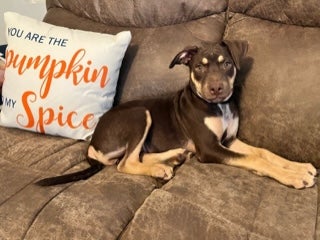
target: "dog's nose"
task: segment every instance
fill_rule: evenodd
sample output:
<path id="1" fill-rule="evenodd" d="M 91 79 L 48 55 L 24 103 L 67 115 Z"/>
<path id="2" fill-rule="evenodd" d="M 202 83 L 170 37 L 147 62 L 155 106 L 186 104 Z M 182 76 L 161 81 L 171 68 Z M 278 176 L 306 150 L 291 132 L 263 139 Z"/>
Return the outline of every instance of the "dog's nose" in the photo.
<path id="1" fill-rule="evenodd" d="M 223 84 L 221 83 L 217 83 L 210 86 L 210 93 L 213 95 L 217 95 L 222 93 L 223 91 Z"/>

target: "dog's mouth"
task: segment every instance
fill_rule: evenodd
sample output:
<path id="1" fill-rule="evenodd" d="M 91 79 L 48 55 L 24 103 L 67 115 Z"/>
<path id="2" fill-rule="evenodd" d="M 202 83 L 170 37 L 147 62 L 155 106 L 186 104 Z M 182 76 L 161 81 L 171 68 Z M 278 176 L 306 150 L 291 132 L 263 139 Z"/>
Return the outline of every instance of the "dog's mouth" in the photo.
<path id="1" fill-rule="evenodd" d="M 209 80 L 205 81 L 200 81 L 196 79 L 193 72 L 191 72 L 191 87 L 194 93 L 199 97 L 205 101 L 209 103 L 220 103 L 228 101 L 231 97 L 233 93 L 233 85 L 234 81 L 235 73 L 234 73 L 232 78 L 228 79 L 225 79 L 217 81 L 213 81 Z"/>
<path id="2" fill-rule="evenodd" d="M 210 94 L 207 96 L 206 94 L 204 95 L 200 93 L 197 93 L 199 97 L 206 101 L 206 102 L 211 103 L 222 103 L 228 101 L 231 97 L 233 93 L 233 91 L 231 90 L 226 93 L 215 95 Z"/>
<path id="3" fill-rule="evenodd" d="M 207 85 L 205 85 L 203 86 L 195 91 L 198 96 L 199 97 L 205 101 L 209 103 L 220 103 L 228 101 L 231 97 L 233 93 L 233 87 L 231 86 L 226 85 L 222 86 L 221 84 L 221 88 L 218 92 L 218 90 L 215 90 L 211 87 Z"/>
<path id="4" fill-rule="evenodd" d="M 193 88 L 193 91 L 195 95 L 196 95 L 203 100 L 208 103 L 214 103 L 216 104 L 225 102 L 229 100 L 233 94 L 233 89 L 231 88 L 220 93 L 216 94 L 210 91 L 211 90 L 205 91 L 197 91 L 197 90 Z"/>

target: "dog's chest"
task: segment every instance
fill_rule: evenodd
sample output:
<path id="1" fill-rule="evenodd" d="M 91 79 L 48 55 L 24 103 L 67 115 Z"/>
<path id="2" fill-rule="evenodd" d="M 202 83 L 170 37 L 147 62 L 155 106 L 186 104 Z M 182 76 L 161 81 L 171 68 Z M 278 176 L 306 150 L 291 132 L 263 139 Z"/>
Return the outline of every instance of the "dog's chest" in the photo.
<path id="1" fill-rule="evenodd" d="M 238 129 L 239 120 L 238 115 L 233 113 L 230 108 L 230 104 L 218 104 L 219 107 L 222 113 L 222 116 L 213 116 L 205 117 L 204 119 L 204 123 L 209 129 L 211 131 L 218 137 L 219 141 L 223 141 L 225 139 L 229 139 L 236 136 Z"/>

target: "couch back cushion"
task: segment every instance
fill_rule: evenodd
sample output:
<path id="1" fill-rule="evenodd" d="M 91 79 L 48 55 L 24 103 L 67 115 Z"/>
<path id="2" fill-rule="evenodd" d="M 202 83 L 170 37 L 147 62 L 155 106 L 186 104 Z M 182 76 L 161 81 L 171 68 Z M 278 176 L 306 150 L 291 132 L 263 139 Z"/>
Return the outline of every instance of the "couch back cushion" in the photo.
<path id="1" fill-rule="evenodd" d="M 242 13 L 251 16 L 259 18 L 273 21 L 281 23 L 292 24 L 303 26 L 320 27 L 320 1 L 318 0 L 256 0 L 229 0 L 230 6 L 230 11 L 238 13 Z"/>
<path id="2" fill-rule="evenodd" d="M 188 68 L 184 66 L 177 66 L 169 70 L 169 64 L 177 53 L 187 46 L 194 45 L 199 45 L 205 41 L 218 41 L 222 39 L 223 34 L 225 27 L 225 17 L 224 13 L 212 15 L 198 19 L 168 26 L 154 27 L 138 27 L 115 26 L 111 24 L 98 23 L 89 18 L 80 17 L 73 12 L 63 8 L 53 7 L 52 3 L 45 17 L 45 21 L 53 24 L 90 31 L 113 33 L 128 30 L 132 33 L 132 40 L 124 58 L 119 78 L 115 103 L 124 102 L 139 98 L 148 98 L 162 95 L 179 90 L 186 85 L 189 80 Z M 165 14 L 167 9 L 161 10 L 157 3 L 163 1 L 149 1 L 154 3 L 154 9 Z M 186 18 L 188 18 L 188 13 L 177 9 L 176 11 Z M 214 3 L 206 8 L 207 14 L 214 8 Z M 92 8 L 82 12 L 91 15 Z M 112 1 L 101 1 L 101 4 L 111 4 Z M 144 17 L 151 19 L 146 10 Z M 72 1 L 64 1 L 63 4 L 71 4 Z M 184 5 L 179 1 L 172 1 L 176 4 L 179 2 L 182 7 Z M 171 12 L 172 17 L 176 15 Z"/>
<path id="3" fill-rule="evenodd" d="M 140 27 L 155 27 L 182 23 L 185 22 L 221 12 L 226 9 L 227 5 L 225 0 L 214 0 L 192 1 L 179 0 L 175 1 L 169 0 L 141 0 L 137 1 L 119 0 L 108 1 L 102 0 L 97 0 L 93 5 L 91 1 L 83 0 L 72 1 L 66 0 L 53 0 L 48 2 L 49 6 L 58 6 L 68 10 L 80 16 L 110 25 L 115 26 Z"/>
<path id="4" fill-rule="evenodd" d="M 244 86 L 242 90 L 240 131 L 239 136 L 247 142 L 263 147 L 292 160 L 307 162 L 312 162 L 320 168 L 320 154 L 319 150 L 320 140 L 320 94 L 320 85 L 318 80 L 320 73 L 320 46 L 317 42 L 320 37 L 320 29 L 293 25 L 282 24 L 251 17 L 240 14 L 235 14 L 228 26 L 226 37 L 230 39 L 244 39 L 249 42 L 248 61 L 250 70 L 244 78 Z"/>

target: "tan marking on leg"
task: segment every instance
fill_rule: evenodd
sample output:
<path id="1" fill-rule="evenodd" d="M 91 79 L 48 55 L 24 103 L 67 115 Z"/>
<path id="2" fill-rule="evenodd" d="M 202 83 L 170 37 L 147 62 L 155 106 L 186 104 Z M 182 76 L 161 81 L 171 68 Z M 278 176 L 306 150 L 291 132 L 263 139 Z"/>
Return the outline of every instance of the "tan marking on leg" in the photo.
<path id="1" fill-rule="evenodd" d="M 312 164 L 308 163 L 301 163 L 288 160 L 278 155 L 273 153 L 268 150 L 261 148 L 254 147 L 244 143 L 239 140 L 236 140 L 233 145 L 233 147 L 236 151 L 240 151 L 244 149 L 246 149 L 250 153 L 254 155 L 256 155 L 267 160 L 271 163 L 276 165 L 284 169 L 290 170 L 294 171 L 299 172 L 303 169 L 308 172 L 312 175 L 315 176 L 317 175 L 317 171 L 315 167 Z"/>
<path id="2" fill-rule="evenodd" d="M 148 153 L 143 155 L 142 160 L 143 163 L 148 164 L 163 163 L 177 165 L 181 163 L 184 161 L 183 156 L 183 154 L 186 154 L 186 150 L 182 148 L 176 148 L 178 149 L 167 150 L 169 151 L 158 153 Z"/>
<path id="3" fill-rule="evenodd" d="M 112 152 L 106 153 L 106 154 L 96 150 L 91 144 L 88 149 L 88 157 L 96 160 L 104 164 L 105 165 L 113 165 L 117 162 L 119 157 L 121 157 L 124 153 L 126 148 L 124 147 L 119 149 Z"/>
<path id="4" fill-rule="evenodd" d="M 265 149 L 261 149 L 260 151 L 260 155 L 264 158 L 268 160 L 270 162 L 279 166 L 284 169 L 290 170 L 296 172 L 300 172 L 304 171 L 308 173 L 313 176 L 315 176 L 317 175 L 317 171 L 315 167 L 310 163 L 302 163 L 288 160 Z"/>
<path id="5" fill-rule="evenodd" d="M 254 171 L 256 174 L 273 178 L 283 184 L 299 189 L 307 187 L 312 187 L 315 183 L 314 178 L 316 171 L 314 167 L 310 164 L 303 164 L 295 162 L 290 161 L 270 152 L 270 151 L 264 149 L 258 148 L 253 147 L 244 143 L 239 140 L 235 140 L 233 144 L 230 147 L 231 150 L 237 152 L 248 155 L 246 157 L 238 159 L 231 159 L 225 162 L 226 164 L 238 167 L 246 168 L 246 169 Z"/>
<path id="6" fill-rule="evenodd" d="M 140 153 L 151 125 L 152 121 L 149 111 L 146 111 L 146 127 L 143 136 L 138 144 L 133 151 L 123 158 L 118 165 L 117 168 L 120 172 L 139 175 L 146 175 L 165 179 L 166 180 L 172 178 L 173 174 L 173 167 L 163 164 L 159 163 L 151 164 L 146 164 L 140 161 Z"/>

